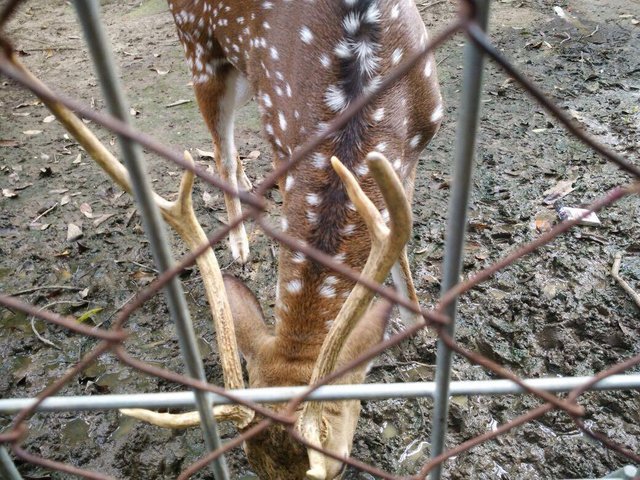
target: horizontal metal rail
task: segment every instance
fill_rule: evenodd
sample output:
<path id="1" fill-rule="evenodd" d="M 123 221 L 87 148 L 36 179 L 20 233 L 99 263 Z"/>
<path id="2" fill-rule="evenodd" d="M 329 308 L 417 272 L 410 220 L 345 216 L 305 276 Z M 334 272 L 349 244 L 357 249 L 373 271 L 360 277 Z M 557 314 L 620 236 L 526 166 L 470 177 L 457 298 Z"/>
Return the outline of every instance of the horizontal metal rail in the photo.
<path id="1" fill-rule="evenodd" d="M 83 396 L 67 396 L 49 397 L 37 408 L 37 412 L 55 412 L 89 410 L 107 410 L 123 408 L 149 408 L 153 409 L 174 408 L 195 408 L 194 392 L 178 392 Z M 308 396 L 310 400 L 323 401 L 356 399 L 367 400 L 382 400 L 400 397 L 411 398 L 434 397 L 436 392 L 436 382 L 412 382 L 408 383 L 335 385 L 321 387 Z M 451 381 L 450 396 L 501 395 L 524 393 L 524 389 L 510 380 L 481 380 L 479 381 Z M 229 391 L 241 399 L 264 403 L 275 403 L 286 402 L 299 395 L 309 387 L 274 387 Z M 588 382 L 591 376 L 530 379 L 524 381 L 530 386 L 552 392 L 560 392 L 569 391 Z M 640 374 L 613 375 L 597 383 L 591 390 L 615 390 L 640 388 Z M 36 400 L 31 398 L 0 399 L 0 414 L 11 414 L 31 405 Z M 233 403 L 228 399 L 212 393 L 213 403 L 217 405 Z"/>

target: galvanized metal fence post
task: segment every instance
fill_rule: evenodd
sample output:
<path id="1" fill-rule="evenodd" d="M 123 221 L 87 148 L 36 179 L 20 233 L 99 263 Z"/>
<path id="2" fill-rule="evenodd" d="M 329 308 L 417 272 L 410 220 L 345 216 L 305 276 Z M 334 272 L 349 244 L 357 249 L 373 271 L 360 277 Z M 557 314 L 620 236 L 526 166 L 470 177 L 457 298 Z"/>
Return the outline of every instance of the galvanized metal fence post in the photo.
<path id="1" fill-rule="evenodd" d="M 174 264 L 159 211 L 155 204 L 142 159 L 141 149 L 138 144 L 123 136 L 119 138 L 124 160 L 130 175 L 135 197 L 156 265 L 161 274 Z M 99 17 L 99 6 L 97 0 L 75 0 L 74 3 L 85 35 L 110 113 L 125 123 L 128 119 L 126 103 L 118 80 L 107 37 Z M 202 381 L 206 381 L 204 370 L 190 316 L 179 278 L 173 278 L 165 289 L 166 300 L 177 330 L 179 342 L 189 376 Z M 212 409 L 212 398 L 209 393 L 196 390 L 195 394 L 207 450 L 213 451 L 222 446 Z M 226 480 L 230 476 L 223 456 L 212 463 L 214 475 L 218 480 Z"/>
<path id="2" fill-rule="evenodd" d="M 23 480 L 15 465 L 8 451 L 2 446 L 0 446 L 0 478 L 8 480 Z"/>
<path id="3" fill-rule="evenodd" d="M 462 265 L 468 206 L 469 202 L 479 114 L 484 61 L 484 52 L 469 40 L 465 48 L 463 85 L 459 109 L 459 120 L 457 126 L 454 175 L 447 223 L 445 253 L 441 291 L 442 295 L 458 283 Z M 435 458 L 444 451 L 449 400 L 449 388 L 451 373 L 452 352 L 443 341 L 438 341 L 436 372 L 436 392 L 431 439 L 431 457 Z M 489 8 L 489 0 L 478 0 L 467 4 L 475 3 L 474 19 L 482 29 L 486 30 Z M 451 318 L 451 322 L 446 329 L 446 333 L 453 337 L 455 330 L 455 320 L 457 300 L 453 300 L 446 308 L 445 313 Z M 431 480 L 440 480 L 443 466 L 439 464 L 433 470 L 430 476 Z"/>

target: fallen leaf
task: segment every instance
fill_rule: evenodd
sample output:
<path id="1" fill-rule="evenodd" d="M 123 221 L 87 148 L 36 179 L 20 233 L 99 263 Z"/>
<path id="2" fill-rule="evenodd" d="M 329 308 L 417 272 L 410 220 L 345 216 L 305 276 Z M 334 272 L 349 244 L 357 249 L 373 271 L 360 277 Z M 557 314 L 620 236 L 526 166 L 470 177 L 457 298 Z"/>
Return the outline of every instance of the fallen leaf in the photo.
<path id="1" fill-rule="evenodd" d="M 210 151 L 206 151 L 196 148 L 196 152 L 200 158 L 207 158 L 214 159 L 214 153 Z"/>
<path id="2" fill-rule="evenodd" d="M 537 212 L 533 221 L 533 225 L 531 225 L 537 232 L 541 233 L 548 232 L 553 226 L 555 218 L 555 212 L 547 209 Z"/>
<path id="3" fill-rule="evenodd" d="M 571 179 L 569 180 L 564 180 L 559 182 L 555 185 L 543 192 L 544 197 L 543 202 L 549 205 L 553 204 L 557 200 L 566 196 L 570 193 L 576 189 L 572 187 L 576 179 Z"/>
<path id="4" fill-rule="evenodd" d="M 63 188 L 62 189 L 58 189 L 50 190 L 49 193 L 52 194 L 63 194 L 68 192 L 69 190 L 70 189 Z"/>
<path id="5" fill-rule="evenodd" d="M 213 197 L 209 192 L 205 191 L 204 191 L 202 195 L 203 200 L 207 208 L 213 209 L 214 207 L 215 199 L 218 197 Z"/>
<path id="6" fill-rule="evenodd" d="M 89 291 L 89 287 L 87 287 L 79 292 L 79 296 L 84 299 L 85 298 L 88 296 Z"/>
<path id="7" fill-rule="evenodd" d="M 80 206 L 80 210 L 82 214 L 86 217 L 91 219 L 95 217 L 93 217 L 92 207 L 87 203 L 82 203 Z"/>
<path id="8" fill-rule="evenodd" d="M 40 226 L 40 230 L 43 231 L 49 228 L 50 226 L 50 224 L 43 224 Z"/>
<path id="9" fill-rule="evenodd" d="M 94 226 L 98 226 L 100 225 L 110 218 L 116 215 L 112 213 L 108 214 L 104 214 L 96 218 L 93 223 Z"/>
<path id="10" fill-rule="evenodd" d="M 70 255 L 70 251 L 68 250 L 63 250 L 65 251 L 55 254 L 54 253 L 54 257 L 66 257 Z"/>
<path id="11" fill-rule="evenodd" d="M 252 159 L 252 160 L 256 159 L 260 156 L 261 152 L 257 150 L 254 150 L 249 153 L 247 157 L 248 159 Z"/>
<path id="12" fill-rule="evenodd" d="M 31 112 L 12 112 L 12 115 L 15 116 L 22 117 L 26 117 L 31 115 Z"/>
<path id="13" fill-rule="evenodd" d="M 80 227 L 72 223 L 71 222 L 68 226 L 67 237 L 67 241 L 73 241 L 77 240 L 83 236 L 83 233 Z"/>
<path id="14" fill-rule="evenodd" d="M 43 120 L 43 123 L 52 123 L 57 118 L 53 115 L 48 115 L 50 116 L 46 116 Z"/>
<path id="15" fill-rule="evenodd" d="M 15 140 L 1 139 L 0 140 L 0 147 L 17 147 L 21 144 L 19 142 Z"/>
<path id="16" fill-rule="evenodd" d="M 78 154 L 74 160 L 73 159 L 72 164 L 77 164 L 81 163 L 82 155 L 80 154 Z"/>
<path id="17" fill-rule="evenodd" d="M 132 107 L 130 109 L 130 115 L 136 117 L 140 115 L 140 111 L 138 111 Z"/>
<path id="18" fill-rule="evenodd" d="M 16 186 L 15 185 L 14 190 L 18 191 L 23 190 L 33 185 L 33 183 L 27 183 L 21 186 Z"/>
<path id="19" fill-rule="evenodd" d="M 3 188 L 2 191 L 3 196 L 7 198 L 14 198 L 18 196 L 18 195 L 14 190 L 14 189 L 7 188 Z"/>
<path id="20" fill-rule="evenodd" d="M 128 226 L 132 220 L 135 215 L 137 211 L 136 209 L 132 209 L 127 215 L 127 217 L 125 222 L 125 226 Z"/>
<path id="21" fill-rule="evenodd" d="M 32 136 L 37 135 L 43 132 L 41 131 L 43 130 L 27 130 L 22 132 L 26 135 Z"/>
<path id="22" fill-rule="evenodd" d="M 561 207 L 558 212 L 559 217 L 563 220 L 575 220 L 586 214 L 586 215 L 577 222 L 581 225 L 592 226 L 600 226 L 601 223 L 595 212 L 591 212 L 587 214 L 588 210 L 580 208 L 566 207 Z"/>
<path id="23" fill-rule="evenodd" d="M 60 205 L 63 206 L 69 203 L 70 201 L 70 197 L 69 195 L 64 195 L 61 199 L 60 201 Z"/>
<path id="24" fill-rule="evenodd" d="M 95 316 L 95 315 L 103 310 L 103 308 L 101 307 L 97 307 L 92 309 L 91 309 L 82 314 L 76 319 L 79 323 L 83 323 Z"/>
<path id="25" fill-rule="evenodd" d="M 158 75 L 163 76 L 169 73 L 170 70 L 163 70 L 157 67 L 153 66 L 152 68 L 151 66 L 151 70 L 156 72 Z"/>

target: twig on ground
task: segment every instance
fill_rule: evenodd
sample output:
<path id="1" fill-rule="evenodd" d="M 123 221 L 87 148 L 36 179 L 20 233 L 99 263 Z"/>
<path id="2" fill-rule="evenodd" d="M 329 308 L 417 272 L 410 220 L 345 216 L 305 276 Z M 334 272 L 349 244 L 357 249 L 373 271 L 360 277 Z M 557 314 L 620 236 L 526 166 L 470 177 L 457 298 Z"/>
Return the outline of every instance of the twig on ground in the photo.
<path id="1" fill-rule="evenodd" d="M 30 323 L 32 330 L 38 339 L 45 344 L 62 351 L 62 349 L 60 346 L 49 340 L 45 338 L 39 334 L 35 327 L 35 321 L 36 317 L 31 315 Z M 51 302 L 47 304 L 40 308 L 40 310 L 44 310 L 52 306 L 59 304 L 70 304 L 75 302 L 69 301 L 54 301 L 56 302 Z"/>
<path id="2" fill-rule="evenodd" d="M 68 290 L 79 291 L 83 290 L 83 287 L 79 287 L 62 285 L 42 285 L 44 286 L 39 286 L 8 294 L 11 296 L 18 296 L 32 293 L 43 290 Z"/>
<path id="3" fill-rule="evenodd" d="M 640 295 L 620 276 L 619 271 L 622 257 L 622 253 L 618 252 L 615 256 L 613 265 L 611 271 L 612 276 L 620 285 L 632 298 L 638 307 L 640 308 Z"/>
<path id="4" fill-rule="evenodd" d="M 51 206 L 51 207 L 47 209 L 39 215 L 33 219 L 30 223 L 33 224 L 38 220 L 50 212 L 58 206 L 58 201 Z"/>

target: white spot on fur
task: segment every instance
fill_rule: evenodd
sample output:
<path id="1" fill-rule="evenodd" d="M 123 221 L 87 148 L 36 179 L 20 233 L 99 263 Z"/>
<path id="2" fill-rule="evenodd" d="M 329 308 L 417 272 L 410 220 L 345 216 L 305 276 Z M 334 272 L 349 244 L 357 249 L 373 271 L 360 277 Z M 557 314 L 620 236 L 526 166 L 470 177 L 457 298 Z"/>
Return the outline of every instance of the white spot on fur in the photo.
<path id="1" fill-rule="evenodd" d="M 306 201 L 309 205 L 314 206 L 315 206 L 319 205 L 321 200 L 319 195 L 314 193 L 311 193 L 306 195 Z"/>
<path id="2" fill-rule="evenodd" d="M 311 223 L 316 223 L 318 219 L 318 215 L 316 212 L 309 210 L 307 210 L 306 215 L 307 220 Z"/>
<path id="3" fill-rule="evenodd" d="M 433 72 L 433 68 L 432 63 L 430 60 L 427 60 L 425 65 L 424 72 L 425 77 L 427 77 L 427 78 L 431 76 Z"/>
<path id="4" fill-rule="evenodd" d="M 348 43 L 346 41 L 342 40 L 336 46 L 334 50 L 334 52 L 338 57 L 343 59 L 347 59 L 351 58 L 352 53 Z"/>
<path id="5" fill-rule="evenodd" d="M 409 143 L 410 147 L 415 149 L 419 144 L 421 139 L 421 135 L 418 134 L 411 138 Z"/>
<path id="6" fill-rule="evenodd" d="M 331 64 L 331 61 L 328 55 L 326 54 L 322 54 L 320 57 L 320 61 L 322 66 L 325 68 L 330 68 Z"/>
<path id="7" fill-rule="evenodd" d="M 324 284 L 320 287 L 319 291 L 319 295 L 322 297 L 329 298 L 334 298 L 336 295 L 335 287 L 331 285 L 328 285 Z"/>
<path id="8" fill-rule="evenodd" d="M 289 281 L 286 286 L 286 289 L 288 292 L 293 294 L 298 293 L 302 290 L 302 285 L 303 287 L 302 281 L 298 279 L 294 279 L 294 280 Z"/>
<path id="9" fill-rule="evenodd" d="M 355 169 L 356 173 L 360 176 L 364 176 L 368 174 L 369 170 L 368 164 L 365 162 L 360 163 Z"/>
<path id="10" fill-rule="evenodd" d="M 430 119 L 432 123 L 435 123 L 441 120 L 443 116 L 443 105 L 439 104 L 432 113 Z"/>
<path id="11" fill-rule="evenodd" d="M 281 229 L 283 232 L 287 230 L 288 228 L 288 221 L 286 217 L 281 217 Z"/>
<path id="12" fill-rule="evenodd" d="M 384 118 L 384 108 L 382 107 L 374 111 L 372 117 L 374 121 L 379 122 Z"/>
<path id="13" fill-rule="evenodd" d="M 310 29 L 306 26 L 302 26 L 299 31 L 301 40 L 305 43 L 307 44 L 311 44 L 312 43 L 314 38 L 313 34 Z"/>
<path id="14" fill-rule="evenodd" d="M 321 153 L 314 153 L 312 156 L 312 162 L 315 168 L 322 169 L 326 168 L 328 165 L 328 161 L 327 156 Z"/>
<path id="15" fill-rule="evenodd" d="M 295 252 L 291 258 L 292 262 L 299 264 L 301 264 L 305 262 L 306 260 L 306 256 L 304 253 L 300 252 Z"/>
<path id="16" fill-rule="evenodd" d="M 295 182 L 294 177 L 290 175 L 288 176 L 287 177 L 285 183 L 285 191 L 288 192 L 290 191 L 293 186 Z"/>
<path id="17" fill-rule="evenodd" d="M 377 23 L 380 19 L 380 12 L 376 3 L 372 3 L 364 14 L 364 20 L 368 23 Z"/>
<path id="18" fill-rule="evenodd" d="M 279 124 L 282 131 L 285 131 L 287 127 L 287 122 L 286 120 L 283 112 L 279 112 L 278 114 L 279 120 Z"/>
<path id="19" fill-rule="evenodd" d="M 398 19 L 400 12 L 400 8 L 399 4 L 396 4 L 392 7 L 391 12 L 391 19 L 395 20 Z"/>
<path id="20" fill-rule="evenodd" d="M 353 224 L 346 224 L 342 229 L 342 235 L 346 236 L 350 236 L 355 230 L 355 225 Z"/>
<path id="21" fill-rule="evenodd" d="M 337 262 L 342 263 L 344 262 L 346 258 L 346 254 L 344 253 L 340 253 L 335 255 L 334 255 L 333 259 Z"/>
<path id="22" fill-rule="evenodd" d="M 344 110 L 348 104 L 347 99 L 342 89 L 336 85 L 332 85 L 327 88 L 324 97 L 325 103 L 332 111 L 337 112 Z"/>
<path id="23" fill-rule="evenodd" d="M 345 16 L 342 23 L 344 28 L 348 34 L 353 35 L 359 30 L 361 22 L 359 16 L 355 12 L 351 12 Z"/>
<path id="24" fill-rule="evenodd" d="M 402 59 L 403 53 L 403 49 L 401 48 L 397 48 L 393 51 L 391 59 L 392 65 L 397 65 L 400 61 Z"/>

